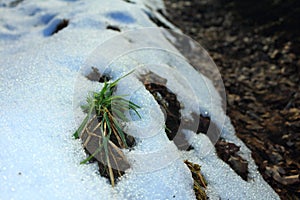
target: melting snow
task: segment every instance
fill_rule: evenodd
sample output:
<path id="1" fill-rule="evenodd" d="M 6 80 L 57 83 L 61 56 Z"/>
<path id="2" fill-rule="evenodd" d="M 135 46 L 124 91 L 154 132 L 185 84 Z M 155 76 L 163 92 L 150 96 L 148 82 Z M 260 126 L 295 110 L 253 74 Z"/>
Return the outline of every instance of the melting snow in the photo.
<path id="1" fill-rule="evenodd" d="M 211 82 L 192 68 L 158 29 L 143 29 L 139 35 L 123 34 L 105 28 L 109 25 L 117 26 L 122 32 L 143 27 L 157 27 L 149 18 L 147 12 L 161 19 L 162 17 L 155 9 L 165 10 L 161 1 L 139 0 L 129 2 L 118 0 L 103 1 L 84 0 L 22 1 L 17 5 L 10 0 L 0 0 L 0 96 L 0 132 L 1 136 L 0 145 L 0 199 L 174 199 L 195 199 L 193 191 L 193 181 L 189 171 L 183 162 L 184 158 L 199 164 L 208 182 L 207 193 L 211 199 L 272 199 L 279 199 L 274 191 L 267 185 L 258 172 L 247 147 L 235 136 L 233 127 L 221 108 L 221 100 Z M 79 107 L 88 91 L 102 86 L 84 78 L 94 64 L 102 72 L 109 72 L 115 79 L 134 68 L 138 74 L 149 69 L 168 79 L 167 85 L 185 105 L 181 115 L 188 117 L 191 112 L 201 113 L 208 112 L 212 120 L 223 130 L 222 137 L 241 146 L 242 156 L 249 161 L 250 181 L 245 182 L 226 164 L 216 156 L 213 146 L 205 134 L 196 135 L 193 131 L 186 131 L 195 149 L 188 152 L 178 151 L 174 143 L 169 141 L 164 132 L 164 115 L 156 101 L 137 79 L 131 76 L 121 81 L 117 93 L 129 94 L 131 100 L 142 106 L 141 112 L 142 120 L 133 120 L 126 124 L 127 131 L 138 138 L 138 144 L 134 150 L 126 153 L 132 166 L 113 189 L 107 180 L 99 175 L 96 164 L 84 165 L 79 164 L 86 156 L 79 140 L 71 138 L 78 125 L 77 120 L 84 115 Z M 55 34 L 50 35 L 62 19 L 70 20 L 68 26 Z M 116 35 L 120 35 L 107 43 L 103 43 Z M 171 24 L 164 19 L 168 26 L 174 28 Z M 126 51 L 126 55 L 119 56 Z M 113 52 L 108 50 L 114 48 Z"/>

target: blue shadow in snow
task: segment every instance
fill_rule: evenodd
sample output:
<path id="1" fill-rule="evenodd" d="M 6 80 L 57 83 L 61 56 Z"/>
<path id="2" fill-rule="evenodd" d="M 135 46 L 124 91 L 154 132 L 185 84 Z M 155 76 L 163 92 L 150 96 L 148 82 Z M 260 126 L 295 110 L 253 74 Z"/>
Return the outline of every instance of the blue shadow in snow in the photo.
<path id="1" fill-rule="evenodd" d="M 132 23 L 134 23 L 136 20 L 129 14 L 125 12 L 117 11 L 113 12 L 111 12 L 107 14 L 107 16 L 117 21 L 129 24 Z"/>

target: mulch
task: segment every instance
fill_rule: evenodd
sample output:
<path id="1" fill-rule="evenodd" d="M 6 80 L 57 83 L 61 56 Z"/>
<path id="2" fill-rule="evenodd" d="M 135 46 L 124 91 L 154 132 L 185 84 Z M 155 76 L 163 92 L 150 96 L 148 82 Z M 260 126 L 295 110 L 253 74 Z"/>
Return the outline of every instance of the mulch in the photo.
<path id="1" fill-rule="evenodd" d="M 279 195 L 283 199 L 298 199 L 300 192 L 299 170 L 300 166 L 300 47 L 300 31 L 298 31 L 300 15 L 300 6 L 297 0 L 284 1 L 262 0 L 258 1 L 212 0 L 165 0 L 169 20 L 178 27 L 186 34 L 196 40 L 207 50 L 218 66 L 223 79 L 227 95 L 227 113 L 231 119 L 238 135 L 252 151 L 252 155 L 263 177 Z"/>

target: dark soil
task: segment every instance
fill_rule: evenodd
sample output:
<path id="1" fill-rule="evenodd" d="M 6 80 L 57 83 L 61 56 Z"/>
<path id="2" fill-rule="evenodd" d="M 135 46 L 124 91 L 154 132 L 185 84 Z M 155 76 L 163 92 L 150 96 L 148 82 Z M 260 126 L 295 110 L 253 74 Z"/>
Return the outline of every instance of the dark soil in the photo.
<path id="1" fill-rule="evenodd" d="M 238 155 L 238 153 L 240 149 L 240 147 L 235 145 L 234 143 L 226 142 L 225 140 L 221 139 L 216 143 L 216 150 L 219 157 L 224 161 L 239 175 L 246 181 L 248 180 L 248 162 Z"/>
<path id="2" fill-rule="evenodd" d="M 150 92 L 161 107 L 161 109 L 164 113 L 166 118 L 166 131 L 168 138 L 174 142 L 178 149 L 183 150 L 191 149 L 190 145 L 185 138 L 184 134 L 180 131 L 181 117 L 180 111 L 181 107 L 180 103 L 177 99 L 176 95 L 166 87 L 167 80 L 163 78 L 156 74 L 150 72 L 140 76 L 140 81 L 142 81 L 146 89 Z"/>
<path id="3" fill-rule="evenodd" d="M 177 100 L 177 96 L 171 91 L 166 87 L 167 80 L 152 72 L 141 75 L 139 79 L 144 84 L 146 89 L 150 92 L 161 107 L 161 109 L 164 113 L 166 118 L 165 121 L 166 128 L 165 130 L 169 139 L 173 141 L 179 150 L 186 150 L 188 151 L 194 148 L 188 143 L 185 135 L 182 130 L 186 129 L 194 131 L 197 133 L 202 133 L 206 134 L 208 132 L 209 126 L 216 129 L 217 126 L 211 122 L 209 117 L 205 117 L 201 115 L 199 116 L 193 112 L 192 115 L 193 120 L 187 119 L 183 119 L 180 112 L 181 108 L 181 103 Z"/>
<path id="4" fill-rule="evenodd" d="M 55 29 L 51 34 L 52 35 L 56 34 L 57 33 L 68 26 L 69 22 L 70 21 L 66 19 L 62 19 Z"/>
<path id="5" fill-rule="evenodd" d="M 189 144 L 185 134 L 182 130 L 191 130 L 199 134 L 206 134 L 210 138 L 212 142 L 216 141 L 213 133 L 212 137 L 208 132 L 209 128 L 215 133 L 219 133 L 220 131 L 215 124 L 211 121 L 209 117 L 199 116 L 192 112 L 192 120 L 182 118 L 180 113 L 181 105 L 177 98 L 176 94 L 172 93 L 166 86 L 167 80 L 152 72 L 148 73 L 140 76 L 140 81 L 142 81 L 146 88 L 153 96 L 160 106 L 166 117 L 166 127 L 165 131 L 169 139 L 169 140 L 173 141 L 179 150 L 184 150 L 188 151 L 193 149 L 193 146 Z M 227 142 L 223 139 L 219 139 L 216 143 L 217 155 L 224 161 L 240 176 L 247 181 L 248 179 L 248 162 L 238 155 L 240 148 L 234 144 Z"/>
<path id="6" fill-rule="evenodd" d="M 297 199 L 300 195 L 300 183 L 299 179 L 300 159 L 300 53 L 300 33 L 299 29 L 300 9 L 299 1 L 295 0 L 282 1 L 266 0 L 241 1 L 235 0 L 165 0 L 169 20 L 177 26 L 186 34 L 199 41 L 210 54 L 218 66 L 222 75 L 227 95 L 227 113 L 231 119 L 238 135 L 252 151 L 252 155 L 263 177 L 283 199 Z"/>

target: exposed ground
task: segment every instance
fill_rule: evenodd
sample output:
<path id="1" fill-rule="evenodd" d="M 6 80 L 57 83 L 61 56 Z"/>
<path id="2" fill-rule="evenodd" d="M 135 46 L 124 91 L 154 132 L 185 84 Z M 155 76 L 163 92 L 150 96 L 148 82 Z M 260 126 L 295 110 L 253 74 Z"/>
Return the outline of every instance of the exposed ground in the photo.
<path id="1" fill-rule="evenodd" d="M 208 51 L 218 66 L 226 88 L 227 98 L 227 113 L 230 117 L 238 135 L 253 152 L 253 156 L 264 178 L 283 199 L 297 199 L 300 195 L 299 169 L 300 165 L 300 47 L 299 21 L 300 17 L 300 2 L 296 0 L 281 1 L 265 0 L 258 1 L 210 0 L 165 0 L 169 20 L 177 26 L 186 34 L 201 43 Z"/>

